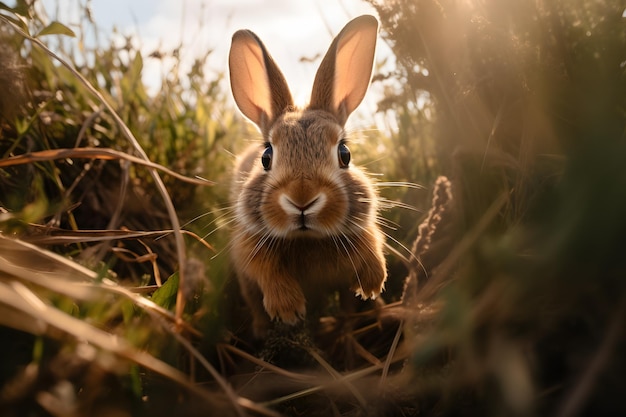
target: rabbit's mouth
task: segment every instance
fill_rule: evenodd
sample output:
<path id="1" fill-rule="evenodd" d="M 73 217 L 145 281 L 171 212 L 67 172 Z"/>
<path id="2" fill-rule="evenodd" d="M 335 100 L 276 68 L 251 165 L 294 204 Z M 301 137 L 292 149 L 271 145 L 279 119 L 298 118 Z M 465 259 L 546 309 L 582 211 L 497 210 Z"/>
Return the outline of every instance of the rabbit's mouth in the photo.
<path id="1" fill-rule="evenodd" d="M 303 211 L 300 216 L 300 225 L 299 230 L 302 231 L 306 231 L 310 229 L 306 224 L 307 219 L 305 214 Z"/>
<path id="2" fill-rule="evenodd" d="M 300 237 L 321 237 L 325 234 L 316 226 L 317 223 L 314 214 L 308 213 L 304 210 L 297 214 L 292 214 L 292 220 L 291 233 L 288 233 L 288 236 L 293 238 Z"/>
<path id="3" fill-rule="evenodd" d="M 297 221 L 296 225 L 298 225 L 293 236 L 296 237 L 319 238 L 328 236 L 328 230 L 324 231 L 317 223 L 313 217 L 313 216 L 302 213 L 299 217 Z"/>
<path id="4" fill-rule="evenodd" d="M 287 233 L 283 238 L 287 240 L 309 240 L 322 239 L 329 238 L 327 234 L 315 228 L 304 225 Z"/>

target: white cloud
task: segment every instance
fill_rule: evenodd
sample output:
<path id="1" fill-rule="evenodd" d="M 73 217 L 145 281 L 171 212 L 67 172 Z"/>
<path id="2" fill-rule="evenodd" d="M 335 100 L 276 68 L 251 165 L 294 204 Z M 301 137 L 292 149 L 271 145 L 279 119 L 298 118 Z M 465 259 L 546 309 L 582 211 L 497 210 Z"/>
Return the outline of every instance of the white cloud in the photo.
<path id="1" fill-rule="evenodd" d="M 117 25 L 123 35 L 135 34 L 139 39 L 143 54 L 147 55 L 159 47 L 167 51 L 183 44 L 183 71 L 188 68 L 196 57 L 201 56 L 210 49 L 214 50 L 207 65 L 216 70 L 226 70 L 226 59 L 232 33 L 238 29 L 245 28 L 252 30 L 260 37 L 283 71 L 293 90 L 294 96 L 300 101 L 306 100 L 317 63 L 313 64 L 298 62 L 301 57 L 312 57 L 324 53 L 333 37 L 349 19 L 364 13 L 372 13 L 373 9 L 362 0 L 303 0 L 299 1 L 279 0 L 189 0 L 181 1 L 171 0 L 128 2 L 121 0 L 92 0 L 95 17 L 101 27 L 108 23 Z M 146 76 L 149 83 L 159 82 L 159 62 L 146 60 Z M 136 16 L 132 21 L 125 14 Z"/>

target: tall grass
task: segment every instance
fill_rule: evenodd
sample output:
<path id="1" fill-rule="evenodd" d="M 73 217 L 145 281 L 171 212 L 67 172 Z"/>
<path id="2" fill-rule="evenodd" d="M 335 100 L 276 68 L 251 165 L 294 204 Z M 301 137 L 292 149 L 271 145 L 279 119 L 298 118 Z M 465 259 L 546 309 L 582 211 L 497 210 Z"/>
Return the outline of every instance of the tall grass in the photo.
<path id="1" fill-rule="evenodd" d="M 198 260 L 214 250 L 189 228 L 180 232 L 178 223 L 220 204 L 209 191 L 197 197 L 209 199 L 196 209 L 172 211 L 174 207 L 194 207 L 198 190 L 214 183 L 193 176 L 219 179 L 229 162 L 227 157 L 219 157 L 244 130 L 226 106 L 220 74 L 205 74 L 201 56 L 188 74 L 171 76 L 169 71 L 158 94 L 148 94 L 141 77 L 144 57 L 134 45 L 101 44 L 81 55 L 63 42 L 46 43 L 57 36 L 74 36 L 74 32 L 59 22 L 49 22 L 34 4 L 19 1 L 15 9 L 1 5 L 2 89 L 13 93 L 1 100 L 0 189 L 2 260 L 0 269 L 4 340 L 12 341 L 3 346 L 2 415 L 90 415 L 135 410 L 142 413 L 168 413 L 178 402 L 175 392 L 187 396 L 201 409 L 219 406 L 238 414 L 258 406 L 237 396 L 210 363 L 189 341 L 203 334 L 195 328 L 202 319 L 210 332 L 204 335 L 204 341 L 219 339 L 218 290 L 226 279 L 207 280 L 207 264 Z M 201 390 L 193 382 L 195 365 L 190 369 L 187 363 L 197 363 L 221 388 Z M 172 400 L 166 409 L 156 405 L 167 392 Z M 52 254 L 49 250 L 71 257 L 73 262 Z M 142 405 L 142 398 L 155 398 Z"/>
<path id="2" fill-rule="evenodd" d="M 331 308 L 320 317 L 317 332 L 279 326 L 263 345 L 247 338 L 245 311 L 228 275 L 223 227 L 231 155 L 252 133 L 227 103 L 222 74 L 206 73 L 201 55 L 187 74 L 179 74 L 176 51 L 158 51 L 147 57 L 131 42 L 120 44 L 100 36 L 94 49 L 81 49 L 67 39 L 96 29 L 87 8 L 77 28 L 50 21 L 36 3 L 18 1 L 15 8 L 0 5 L 0 235 L 0 385 L 0 414 L 9 416 L 178 415 L 341 415 L 621 415 L 626 411 L 619 397 L 624 387 L 624 265 L 626 194 L 625 146 L 626 116 L 626 29 L 622 6 L 610 1 L 398 1 L 372 2 L 379 12 L 383 35 L 396 56 L 397 67 L 390 73 L 374 75 L 387 92 L 378 110 L 397 118 L 397 131 L 368 133 L 379 146 L 361 149 L 370 171 L 384 173 L 383 185 L 424 184 L 432 193 L 394 186 L 384 190 L 385 197 L 418 209 L 386 211 L 393 238 L 413 252 L 404 260 L 391 252 L 389 284 L 383 302 L 347 316 Z M 164 76 L 160 91 L 151 94 L 142 77 L 145 60 L 164 58 Z"/>
<path id="3" fill-rule="evenodd" d="M 413 303 L 435 302 L 443 305 L 436 328 L 420 335 L 419 309 L 413 316 L 412 366 L 415 373 L 410 379 L 423 412 L 439 409 L 443 414 L 546 415 L 620 415 L 625 409 L 617 394 L 624 390 L 624 364 L 620 352 L 624 350 L 625 289 L 624 237 L 626 130 L 626 26 L 623 3 L 607 1 L 423 1 L 372 2 L 378 9 L 388 39 L 399 61 L 398 74 L 405 82 L 401 94 L 387 100 L 408 108 L 412 99 L 426 93 L 431 98 L 432 134 L 427 151 L 436 154 L 438 171 L 450 177 L 452 195 L 438 229 L 433 231 L 431 247 L 417 254 L 423 261 L 411 276 L 421 282 L 408 286 Z M 415 128 L 424 122 L 414 117 Z"/>

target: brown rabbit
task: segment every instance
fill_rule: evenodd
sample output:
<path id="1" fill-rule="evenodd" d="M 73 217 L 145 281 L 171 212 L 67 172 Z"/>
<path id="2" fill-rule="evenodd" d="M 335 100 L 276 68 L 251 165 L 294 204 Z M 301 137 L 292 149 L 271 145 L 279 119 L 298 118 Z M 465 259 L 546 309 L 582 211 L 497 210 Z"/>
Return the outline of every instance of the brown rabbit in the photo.
<path id="1" fill-rule="evenodd" d="M 309 105 L 303 111 L 294 107 L 291 94 L 283 75 L 257 36 L 247 29 L 234 33 L 229 59 L 230 77 L 233 96 L 242 113 L 259 127 L 265 142 L 251 146 L 238 160 L 233 181 L 231 200 L 235 215 L 231 246 L 232 261 L 245 299 L 253 314 L 253 330 L 257 337 L 263 336 L 272 318 L 292 325 L 305 315 L 307 305 L 316 306 L 333 291 L 351 290 L 364 299 L 377 297 L 384 288 L 387 273 L 383 251 L 384 236 L 377 223 L 378 197 L 370 179 L 358 168 L 350 163 L 350 155 L 343 127 L 348 117 L 362 101 L 369 85 L 373 65 L 378 23 L 373 16 L 363 15 L 349 22 L 333 41 L 317 72 Z"/>

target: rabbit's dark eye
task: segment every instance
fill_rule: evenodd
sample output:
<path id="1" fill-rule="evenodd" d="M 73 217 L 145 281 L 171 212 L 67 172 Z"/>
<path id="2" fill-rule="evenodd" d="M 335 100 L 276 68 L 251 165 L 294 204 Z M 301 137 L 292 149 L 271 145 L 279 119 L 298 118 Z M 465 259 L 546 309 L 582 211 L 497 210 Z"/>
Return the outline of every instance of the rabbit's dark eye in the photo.
<path id="1" fill-rule="evenodd" d="M 347 168 L 350 162 L 351 156 L 350 151 L 346 144 L 342 142 L 338 145 L 338 156 L 339 164 L 341 168 Z"/>
<path id="2" fill-rule="evenodd" d="M 270 170 L 271 168 L 272 162 L 273 150 L 272 145 L 268 143 L 266 146 L 265 150 L 262 155 L 261 160 L 263 166 L 266 171 Z"/>

